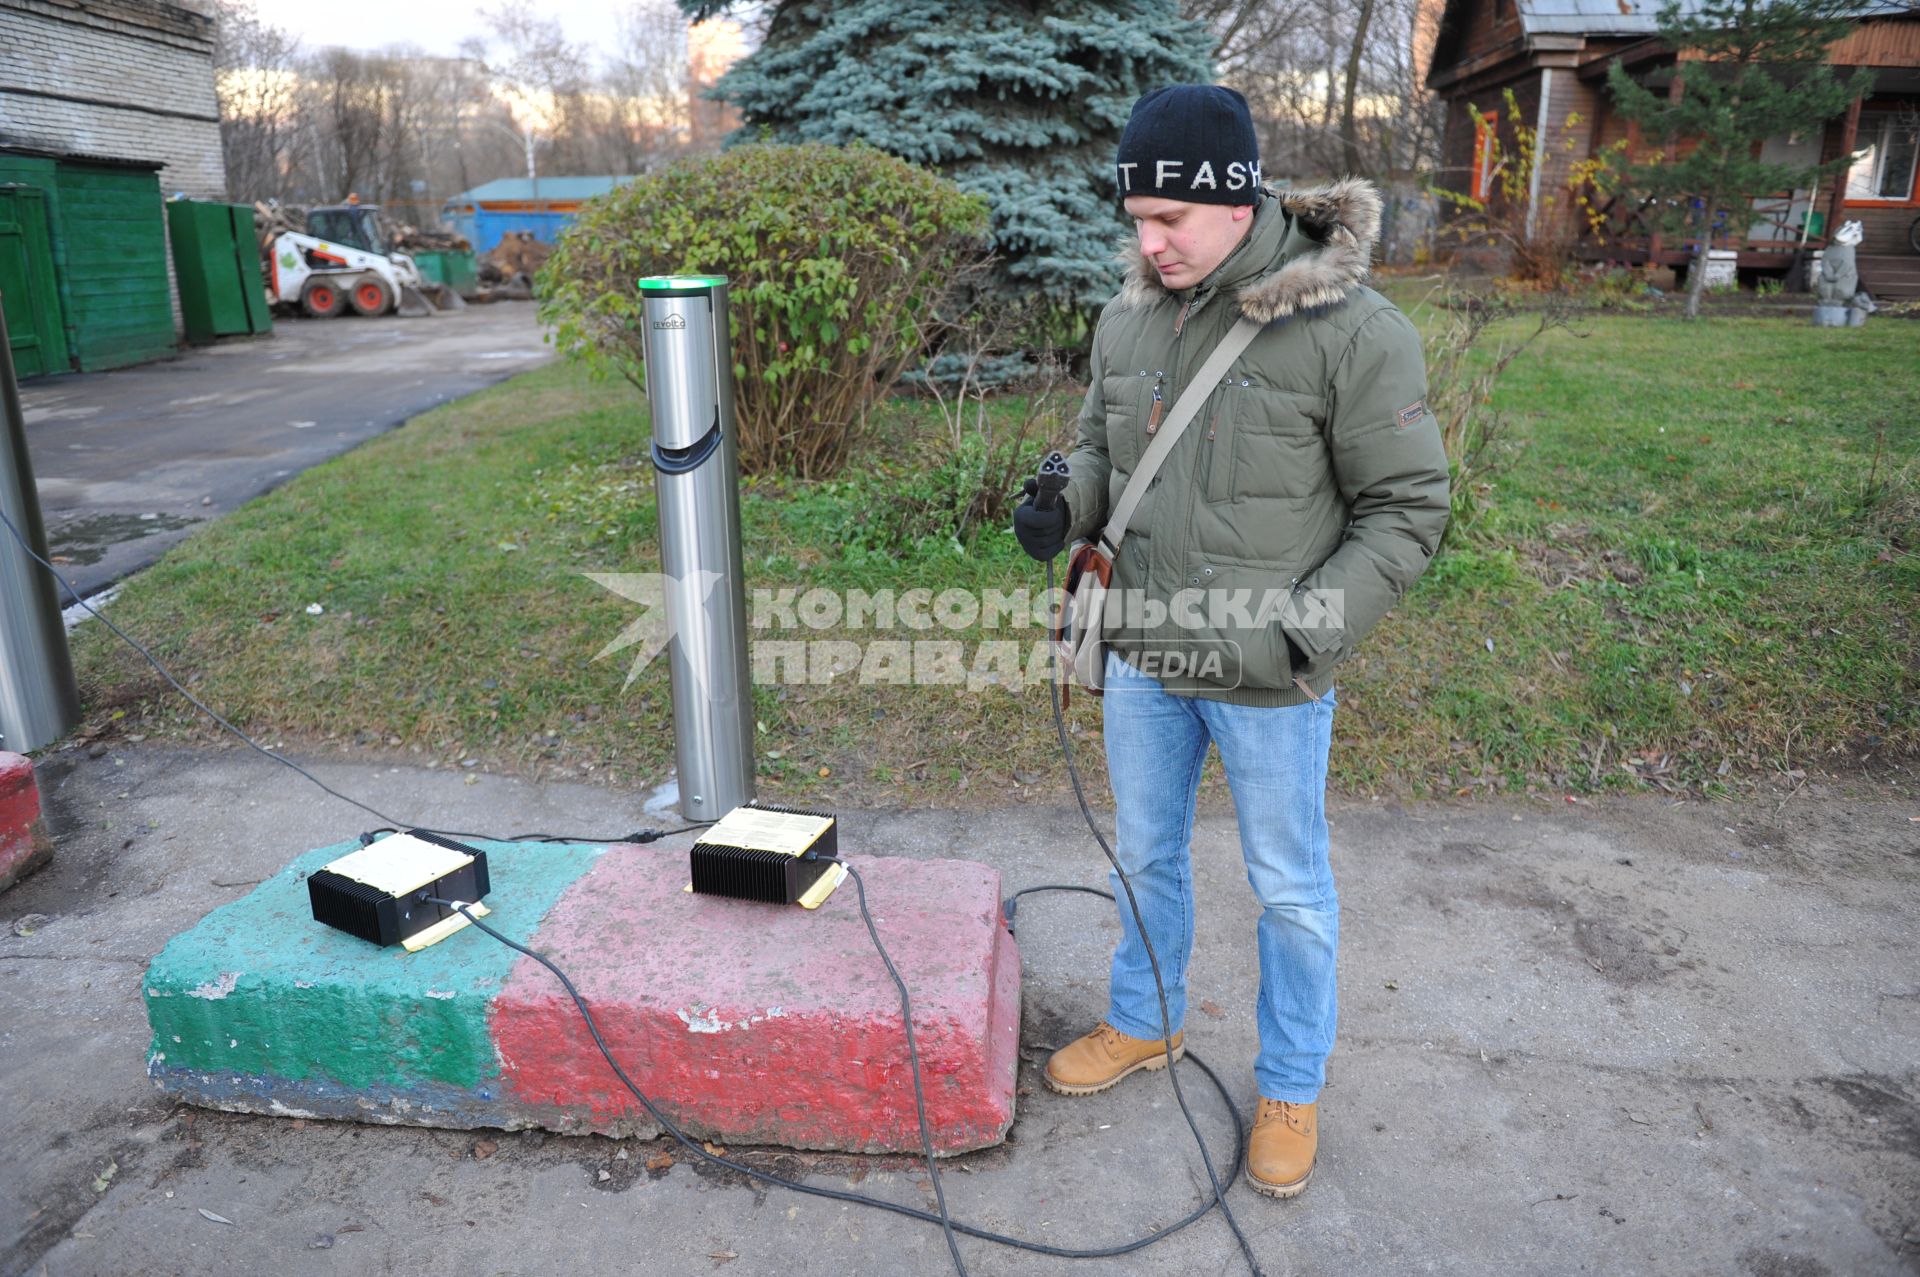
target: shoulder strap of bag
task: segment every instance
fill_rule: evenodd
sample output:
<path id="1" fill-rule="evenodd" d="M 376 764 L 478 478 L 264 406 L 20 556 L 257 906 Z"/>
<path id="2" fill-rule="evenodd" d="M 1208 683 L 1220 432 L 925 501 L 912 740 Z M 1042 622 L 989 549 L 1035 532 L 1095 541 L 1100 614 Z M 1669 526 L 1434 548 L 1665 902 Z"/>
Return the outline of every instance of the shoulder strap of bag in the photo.
<path id="1" fill-rule="evenodd" d="M 1146 450 L 1110 516 L 1101 536 L 1109 555 L 1116 552 L 1129 522 L 1148 486 L 1181 434 L 1222 379 L 1233 362 L 1247 347 L 1264 326 L 1243 316 L 1218 345 L 1182 393 Z"/>

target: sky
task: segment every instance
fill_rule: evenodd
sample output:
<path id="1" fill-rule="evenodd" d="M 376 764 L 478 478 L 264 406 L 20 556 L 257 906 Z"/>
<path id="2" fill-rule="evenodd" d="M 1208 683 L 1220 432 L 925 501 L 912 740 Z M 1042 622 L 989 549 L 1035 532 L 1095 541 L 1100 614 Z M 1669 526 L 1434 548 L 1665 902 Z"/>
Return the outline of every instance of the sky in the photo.
<path id="1" fill-rule="evenodd" d="M 413 44 L 430 54 L 455 55 L 463 38 L 483 33 L 476 3 L 448 3 L 443 0 L 339 0 L 256 0 L 257 13 L 264 22 L 290 32 L 308 49 L 334 45 L 371 50 L 395 44 Z M 539 11 L 560 21 L 568 39 L 596 50 L 613 48 L 616 36 L 615 5 L 600 0 L 541 0 Z"/>

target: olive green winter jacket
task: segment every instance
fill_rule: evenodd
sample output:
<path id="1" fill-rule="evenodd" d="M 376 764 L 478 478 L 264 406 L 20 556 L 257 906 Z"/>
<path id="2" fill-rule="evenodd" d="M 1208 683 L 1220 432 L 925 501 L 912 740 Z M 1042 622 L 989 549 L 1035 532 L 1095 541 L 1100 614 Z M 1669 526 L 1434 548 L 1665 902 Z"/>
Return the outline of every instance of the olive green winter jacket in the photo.
<path id="1" fill-rule="evenodd" d="M 1100 317 L 1066 496 L 1074 539 L 1097 536 L 1149 442 L 1148 425 L 1166 415 L 1219 342 L 1242 314 L 1265 325 L 1180 438 L 1133 516 L 1115 562 L 1108 626 L 1117 653 L 1176 692 L 1244 704 L 1283 706 L 1326 694 L 1336 667 L 1423 571 L 1439 543 L 1449 509 L 1447 464 L 1438 430 L 1425 408 L 1425 370 L 1418 332 L 1393 304 L 1363 285 L 1379 223 L 1379 200 L 1370 184 L 1349 179 L 1320 189 L 1262 196 L 1246 239 L 1203 283 L 1181 293 L 1167 291 L 1149 261 L 1133 252 L 1129 281 Z"/>

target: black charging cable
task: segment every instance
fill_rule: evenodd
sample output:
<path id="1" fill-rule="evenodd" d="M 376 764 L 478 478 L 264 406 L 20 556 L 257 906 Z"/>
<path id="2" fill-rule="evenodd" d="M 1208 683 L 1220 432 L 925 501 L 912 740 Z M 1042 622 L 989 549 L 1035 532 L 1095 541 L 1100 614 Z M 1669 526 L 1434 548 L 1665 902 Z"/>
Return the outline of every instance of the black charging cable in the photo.
<path id="1" fill-rule="evenodd" d="M 908 1037 L 923 1142 L 941 1210 L 938 1214 L 859 1193 L 796 1182 L 710 1151 L 685 1133 L 636 1085 L 612 1054 L 586 1001 L 567 975 L 546 956 L 511 939 L 472 914 L 465 903 L 429 896 L 428 902 L 454 909 L 487 935 L 544 966 L 562 985 L 580 1013 L 596 1045 L 612 1072 L 667 1135 L 698 1159 L 773 1186 L 816 1197 L 869 1207 L 943 1226 L 958 1271 L 966 1272 L 951 1235 L 964 1235 L 1019 1250 L 1067 1259 L 1111 1258 L 1139 1251 L 1169 1238 L 1211 1212 L 1218 1201 L 1209 1198 L 1178 1221 L 1128 1242 L 1104 1247 L 1075 1248 L 1028 1241 L 954 1220 L 947 1214 L 925 1124 L 923 1086 L 911 1032 L 912 1017 L 909 994 L 889 959 L 885 959 L 901 998 Z M 1195 1052 L 1187 1051 L 1182 1061 L 1198 1067 L 1217 1090 L 1234 1127 L 1233 1176 L 1241 1171 L 1247 1130 L 1222 1079 Z M 855 878 L 861 913 L 877 949 L 886 957 L 865 900 L 857 869 L 846 865 Z M 1085 887 L 1031 887 L 1027 892 L 1059 890 L 1099 891 Z"/>
<path id="2" fill-rule="evenodd" d="M 855 879 L 861 914 L 901 996 L 921 1130 L 939 1214 L 860 1194 L 799 1183 L 712 1153 L 683 1133 L 631 1080 L 612 1055 L 585 1002 L 566 975 L 546 957 L 514 941 L 472 915 L 462 903 L 428 897 L 431 902 L 455 909 L 486 934 L 540 963 L 556 976 L 573 1000 L 608 1066 L 664 1131 L 695 1156 L 765 1183 L 813 1196 L 867 1206 L 942 1226 L 958 1272 L 966 1272 L 953 1235 L 957 1233 L 1032 1253 L 1072 1259 L 1110 1258 L 1132 1253 L 1166 1240 L 1220 1205 L 1258 1277 L 1260 1271 L 1224 1197 L 1209 1154 L 1175 1075 L 1177 1066 L 1168 1068 L 1182 1112 L 1196 1138 L 1215 1196 L 1174 1223 L 1129 1242 L 1098 1248 L 1072 1248 L 1032 1242 L 952 1220 L 946 1209 L 925 1120 L 924 1089 L 913 1033 L 908 991 L 879 940 L 856 869 L 846 866 Z M 0 521 L 24 552 L 53 576 L 75 602 L 141 655 L 174 690 L 222 728 L 260 754 L 294 771 L 324 792 L 388 823 L 360 837 L 363 846 L 374 842 L 379 834 L 401 832 L 401 823 L 377 809 L 337 791 L 289 759 L 266 749 L 191 693 L 145 647 L 90 604 L 54 565 L 36 553 L 3 510 Z M 642 830 L 615 840 L 536 833 L 512 839 L 410 826 L 442 835 L 496 841 L 538 841 L 595 843 L 650 842 L 714 822 L 695 822 L 675 830 Z M 1240 1174 L 1246 1141 L 1246 1129 L 1229 1091 L 1212 1068 L 1190 1050 L 1183 1055 L 1206 1075 L 1221 1097 L 1235 1130 L 1232 1176 Z M 1092 820 L 1066 738 L 1056 672 L 1052 693 L 1056 726 L 1081 809 L 1101 846 L 1125 884 L 1126 876 Z M 1034 891 L 1067 890 L 1111 897 L 1095 888 L 1045 885 L 1016 893 L 1010 903 Z M 1153 963 L 1165 1027 L 1168 1013 L 1156 958 Z M 1138 926 L 1140 912 L 1126 884 Z M 1046 579 L 1051 592 L 1054 576 L 1049 562 Z"/>
<path id="3" fill-rule="evenodd" d="M 712 825 L 715 821 L 697 821 L 672 829 L 647 828 L 612 837 L 599 837 L 571 834 L 523 833 L 506 836 L 477 832 L 448 830 L 422 826 L 412 826 L 408 828 L 449 838 L 502 842 L 532 842 L 570 844 L 648 844 L 676 835 Z M 384 826 L 361 833 L 359 840 L 363 846 L 369 845 L 381 835 L 408 832 L 401 827 Z"/>
<path id="4" fill-rule="evenodd" d="M 1255 1277 L 1265 1277 L 1249 1240 L 1232 1211 L 1210 1155 L 1186 1099 L 1175 1068 L 1171 1066 L 1173 1032 L 1162 973 L 1129 877 L 1095 820 L 1087 800 L 1068 737 L 1061 694 L 1058 644 L 1049 641 L 1049 694 L 1058 740 L 1082 816 L 1125 892 L 1127 902 L 1153 972 L 1163 1028 L 1163 1043 L 1170 1065 L 1164 1070 L 1173 1088 L 1178 1105 L 1191 1130 L 1218 1204 Z M 1055 586 L 1053 563 L 1050 558 L 1045 563 L 1046 597 L 1052 599 Z"/>
<path id="5" fill-rule="evenodd" d="M 910 997 L 906 984 L 882 942 L 867 903 L 863 879 L 856 867 L 846 861 L 809 853 L 803 858 L 840 864 L 854 880 L 860 913 L 872 942 L 898 992 L 914 1085 L 917 1120 L 924 1154 L 936 1200 L 938 1218 L 957 1274 L 966 1277 L 967 1269 L 959 1251 L 953 1224 L 946 1201 L 927 1120 L 920 1061 L 913 1025 Z M 584 1002 L 570 980 L 546 957 L 511 941 L 479 921 L 464 904 L 429 896 L 427 902 L 457 909 L 463 917 L 497 939 L 540 962 L 559 979 L 580 1010 L 598 1046 L 618 1077 L 665 1129 L 669 1129 L 685 1145 L 692 1147 L 691 1142 L 669 1123 L 612 1058 Z"/>

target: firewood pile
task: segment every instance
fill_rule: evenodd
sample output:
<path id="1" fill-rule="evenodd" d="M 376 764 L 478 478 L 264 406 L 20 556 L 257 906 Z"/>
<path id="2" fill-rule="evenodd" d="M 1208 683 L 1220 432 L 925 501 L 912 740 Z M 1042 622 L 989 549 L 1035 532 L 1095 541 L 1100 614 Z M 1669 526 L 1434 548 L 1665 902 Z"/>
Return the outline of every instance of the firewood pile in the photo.
<path id="1" fill-rule="evenodd" d="M 464 252 L 471 251 L 472 245 L 465 237 L 449 230 L 420 228 L 404 223 L 394 228 L 394 246 L 397 250 L 410 253 L 434 251 L 447 251 Z"/>
<path id="2" fill-rule="evenodd" d="M 275 239 L 283 233 L 290 231 L 298 233 L 306 233 L 306 217 L 304 208 L 282 205 L 274 201 L 254 203 L 254 226 L 259 247 L 263 255 L 270 249 Z"/>
<path id="3" fill-rule="evenodd" d="M 536 239 L 531 232 L 508 232 L 494 249 L 479 259 L 478 276 L 483 290 L 492 293 L 492 298 L 525 300 L 532 297 L 533 277 L 552 254 L 552 246 Z"/>

